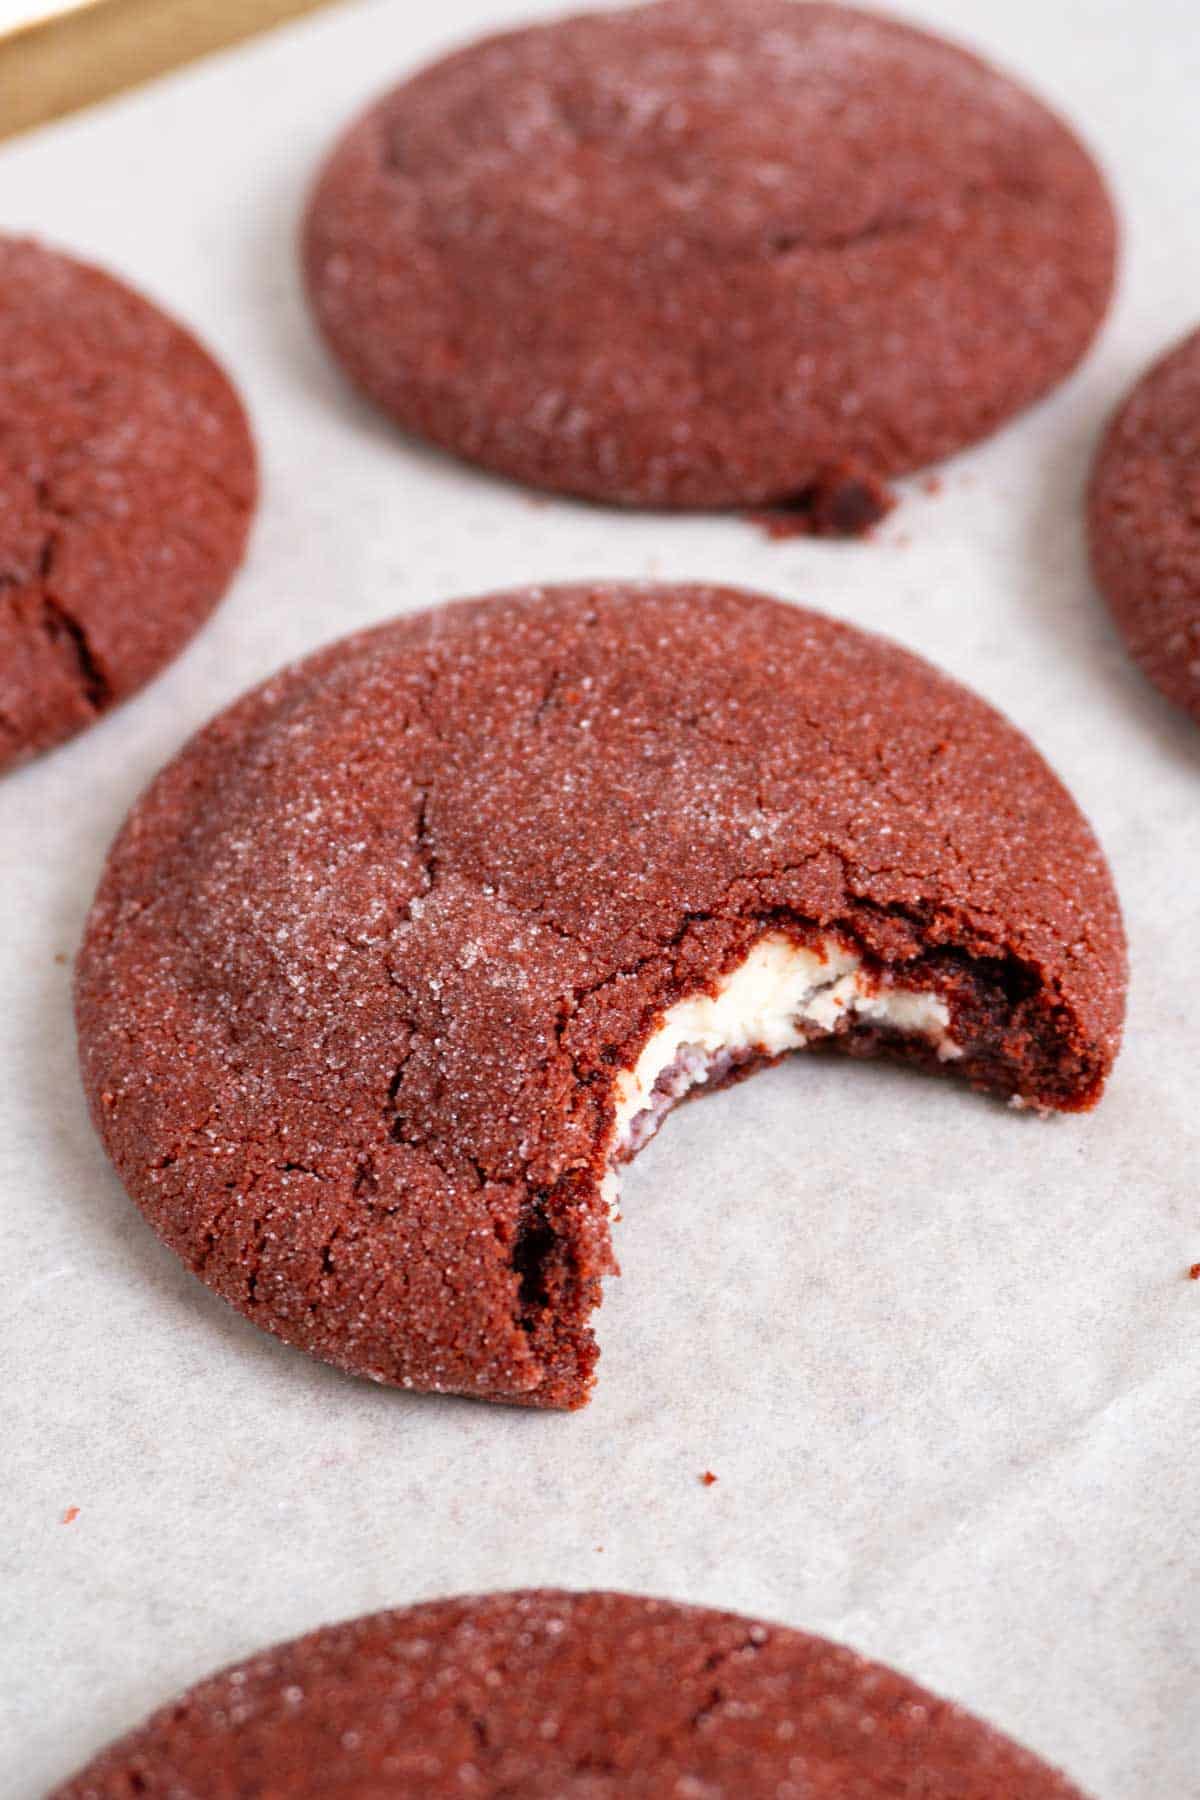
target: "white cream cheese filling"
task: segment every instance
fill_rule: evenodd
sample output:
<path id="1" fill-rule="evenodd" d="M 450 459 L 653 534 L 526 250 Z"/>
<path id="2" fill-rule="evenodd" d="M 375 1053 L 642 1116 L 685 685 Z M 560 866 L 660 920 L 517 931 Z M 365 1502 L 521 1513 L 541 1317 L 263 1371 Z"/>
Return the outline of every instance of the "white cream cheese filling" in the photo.
<path id="1" fill-rule="evenodd" d="M 830 937 L 815 947 L 803 947 L 777 931 L 759 938 L 742 962 L 723 977 L 715 993 L 698 993 L 671 1006 L 643 1047 L 635 1065 L 618 1073 L 615 1086 L 615 1118 L 611 1141 L 614 1156 L 629 1144 L 636 1120 L 651 1108 L 656 1084 L 688 1052 L 695 1052 L 693 1067 L 682 1069 L 672 1087 L 672 1099 L 709 1079 L 708 1062 L 720 1052 L 782 1054 L 836 1029 L 840 1020 L 850 1017 L 932 1043 L 942 1061 L 957 1058 L 963 1053 L 951 1036 L 949 1008 L 938 994 L 882 984 L 864 972 L 861 958 Z"/>

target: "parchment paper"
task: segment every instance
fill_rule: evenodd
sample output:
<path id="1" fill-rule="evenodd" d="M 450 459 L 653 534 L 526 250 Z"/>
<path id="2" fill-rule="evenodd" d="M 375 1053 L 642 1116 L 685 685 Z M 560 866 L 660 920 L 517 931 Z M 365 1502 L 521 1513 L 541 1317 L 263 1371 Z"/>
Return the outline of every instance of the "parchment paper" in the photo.
<path id="1" fill-rule="evenodd" d="M 205 332 L 244 386 L 262 443 L 266 497 L 248 568 L 212 624 L 175 668 L 97 730 L 0 783 L 0 1181 L 4 1238 L 0 1501 L 0 1794 L 28 1800 L 188 1682 L 272 1640 L 367 1609 L 450 1592 L 535 1584 L 602 1585 L 730 1606 L 844 1639 L 976 1709 L 1064 1767 L 1101 1800 L 1193 1800 L 1200 1792 L 1200 1557 L 1194 1525 L 1200 1413 L 1200 1229 L 1195 1018 L 1200 958 L 1200 735 L 1129 668 L 1084 571 L 1077 499 L 1098 425 L 1136 370 L 1200 316 L 1200 45 L 1193 0 L 977 0 L 916 8 L 1030 78 L 1086 130 L 1112 173 L 1128 234 L 1120 299 L 1097 351 L 1067 389 L 987 446 L 948 465 L 939 494 L 914 481 L 875 544 L 773 544 L 740 520 L 631 517 L 531 497 L 406 443 L 347 394 L 309 331 L 292 255 L 297 212 L 314 164 L 348 113 L 391 76 L 472 32 L 508 21 L 499 0 L 349 4 L 7 148 L 0 155 L 0 227 L 30 229 L 119 269 Z M 1091 814 L 1114 865 L 1127 914 L 1134 968 L 1126 1048 L 1096 1115 L 1044 1125 L 936 1080 L 804 1058 L 679 1113 L 629 1173 L 618 1246 L 625 1270 L 601 1310 L 602 1377 L 589 1410 L 561 1417 L 400 1395 L 342 1377 L 257 1333 L 186 1274 L 128 1203 L 90 1131 L 76 1075 L 67 968 L 108 841 L 142 785 L 208 715 L 283 661 L 355 626 L 446 597 L 519 582 L 596 575 L 710 576 L 758 585 L 896 636 L 979 688 L 1031 733 Z"/>

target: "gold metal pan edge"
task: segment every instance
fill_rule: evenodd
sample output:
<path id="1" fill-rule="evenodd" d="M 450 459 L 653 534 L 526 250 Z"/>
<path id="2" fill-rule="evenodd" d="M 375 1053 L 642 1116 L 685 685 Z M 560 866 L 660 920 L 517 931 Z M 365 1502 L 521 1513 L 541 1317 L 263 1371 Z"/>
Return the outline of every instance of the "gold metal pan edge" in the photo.
<path id="1" fill-rule="evenodd" d="M 231 44 L 330 4 L 332 0 L 85 0 L 0 36 L 0 140 L 74 111 Z"/>

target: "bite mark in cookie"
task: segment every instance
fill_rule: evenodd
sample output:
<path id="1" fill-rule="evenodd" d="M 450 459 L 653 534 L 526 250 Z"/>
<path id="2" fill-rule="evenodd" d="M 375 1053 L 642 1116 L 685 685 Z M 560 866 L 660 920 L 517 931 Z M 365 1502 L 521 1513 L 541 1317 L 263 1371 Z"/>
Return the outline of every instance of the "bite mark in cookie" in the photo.
<path id="1" fill-rule="evenodd" d="M 952 1035 L 948 1005 L 936 992 L 911 989 L 866 971 L 861 957 L 834 940 L 819 937 L 809 946 L 774 930 L 757 940 L 745 958 L 708 990 L 686 997 L 669 1008 L 631 1067 L 620 1072 L 615 1083 L 611 1162 L 628 1161 L 653 1135 L 671 1108 L 697 1086 L 717 1087 L 748 1064 L 773 1061 L 816 1040 L 851 1031 L 864 1022 L 898 1041 L 915 1038 L 931 1045 L 940 1061 L 954 1060 L 963 1054 Z M 615 1180 L 609 1174 L 607 1192 L 615 1199 Z"/>

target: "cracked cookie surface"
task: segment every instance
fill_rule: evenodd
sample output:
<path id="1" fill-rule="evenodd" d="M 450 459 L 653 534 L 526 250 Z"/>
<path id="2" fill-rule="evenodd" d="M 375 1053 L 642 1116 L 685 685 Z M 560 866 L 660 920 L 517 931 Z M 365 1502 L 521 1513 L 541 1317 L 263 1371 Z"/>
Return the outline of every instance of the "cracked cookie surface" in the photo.
<path id="1" fill-rule="evenodd" d="M 1030 94 L 958 47 L 884 17 L 795 0 L 664 0 L 661 4 L 565 20 L 478 42 L 417 74 L 371 108 L 345 135 L 319 178 L 307 215 L 303 252 L 311 301 L 322 332 L 353 380 L 409 429 L 458 454 L 532 485 L 624 504 L 676 507 L 786 506 L 816 531 L 861 532 L 887 508 L 884 479 L 942 458 L 988 433 L 1061 380 L 1082 355 L 1109 303 L 1116 247 L 1113 212 L 1097 167 L 1072 133 Z"/>
<path id="2" fill-rule="evenodd" d="M 1066 1778 L 979 1720 L 894 1671 L 819 1637 L 721 1612 L 624 1594 L 527 1591 L 440 1601 L 338 1624 L 263 1653 L 192 1688 L 57 1791 L 51 1800 L 124 1800 L 132 1793 L 183 1800 L 233 1800 L 260 1794 L 366 1800 L 371 1796 L 480 1796 L 482 1800 L 616 1800 L 616 1796 L 731 1800 L 1083 1800 Z"/>
<path id="3" fill-rule="evenodd" d="M 982 701 L 900 648 L 814 613 L 732 589 L 628 585 L 530 590 L 437 608 L 340 642 L 283 672 L 214 720 L 151 785 L 113 846 L 77 964 L 77 1003 L 84 1080 L 99 1131 L 127 1187 L 158 1232 L 202 1279 L 263 1327 L 339 1365 L 393 1384 L 565 1407 L 586 1399 L 596 1353 L 587 1320 L 614 1265 L 608 1202 L 616 1169 L 679 1094 L 712 1071 L 718 1081 L 815 1039 L 855 1054 L 896 1053 L 1033 1108 L 1076 1110 L 1096 1101 L 1118 1045 L 1125 984 L 1123 932 L 1109 873 L 1085 820 L 1028 741 Z"/>
<path id="4" fill-rule="evenodd" d="M 1200 331 L 1196 331 L 1164 356 L 1140 379 L 1109 424 L 1097 452 L 1088 494 L 1088 521 L 1093 571 L 1133 658 L 1161 691 L 1200 724 Z"/>
<path id="5" fill-rule="evenodd" d="M 243 409 L 227 378 L 193 338 L 145 299 L 106 274 L 29 240 L 0 237 L 0 771 L 73 735 L 143 684 L 186 643 L 217 603 L 242 556 L 256 491 L 255 453 Z"/>

